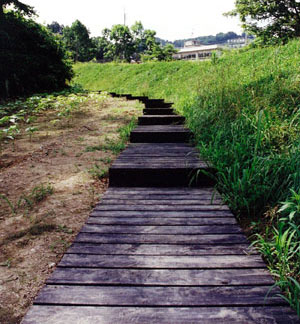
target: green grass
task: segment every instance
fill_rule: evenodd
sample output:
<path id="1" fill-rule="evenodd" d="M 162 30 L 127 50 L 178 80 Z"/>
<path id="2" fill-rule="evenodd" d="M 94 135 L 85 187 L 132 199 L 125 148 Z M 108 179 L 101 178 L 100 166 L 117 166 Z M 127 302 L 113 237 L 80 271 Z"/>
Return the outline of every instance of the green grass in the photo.
<path id="1" fill-rule="evenodd" d="M 300 231 L 299 216 L 300 169 L 300 40 L 294 40 L 283 46 L 246 49 L 224 53 L 223 57 L 204 62 L 161 62 L 138 64 L 105 64 L 85 63 L 77 64 L 74 68 L 76 76 L 72 81 L 90 90 L 103 90 L 136 95 L 146 95 L 152 98 L 161 98 L 174 102 L 176 110 L 186 116 L 188 125 L 194 133 L 197 146 L 203 158 L 213 164 L 217 171 L 216 177 L 218 190 L 222 193 L 225 201 L 244 224 L 257 224 L 252 232 L 255 236 L 256 243 L 268 262 L 272 273 L 279 278 L 278 284 L 283 288 L 290 303 L 299 311 L 299 286 L 293 280 L 299 281 L 300 273 Z M 268 217 L 274 211 L 275 217 Z"/>
<path id="2" fill-rule="evenodd" d="M 300 45 L 298 41 L 293 41 L 285 46 L 227 52 L 218 60 L 203 62 L 160 62 L 140 64 L 121 64 L 111 63 L 107 64 L 81 63 L 74 66 L 76 75 L 73 81 L 90 90 L 105 90 L 136 95 L 145 95 L 155 98 L 164 98 L 175 103 L 175 108 L 186 116 L 190 128 L 194 131 L 197 144 L 203 157 L 212 162 L 218 171 L 217 175 L 219 188 L 224 194 L 227 202 L 238 216 L 262 214 L 268 206 L 272 206 L 287 197 L 290 189 L 297 189 L 300 183 L 299 167 L 300 155 L 300 89 Z"/>

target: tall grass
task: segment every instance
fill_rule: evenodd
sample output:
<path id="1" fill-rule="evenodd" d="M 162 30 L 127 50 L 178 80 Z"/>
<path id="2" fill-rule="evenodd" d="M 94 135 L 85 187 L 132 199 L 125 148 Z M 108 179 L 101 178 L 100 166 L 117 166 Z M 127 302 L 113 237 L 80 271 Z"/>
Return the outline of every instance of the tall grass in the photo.
<path id="1" fill-rule="evenodd" d="M 175 108 L 186 116 L 188 125 L 194 133 L 197 145 L 203 158 L 213 164 L 217 171 L 217 185 L 225 200 L 240 219 L 252 220 L 260 218 L 262 226 L 257 228 L 256 242 L 266 257 L 273 272 L 277 274 L 282 287 L 286 287 L 287 295 L 292 305 L 299 309 L 299 305 L 292 302 L 298 296 L 299 288 L 289 277 L 299 280 L 299 262 L 288 256 L 300 247 L 299 223 L 279 220 L 281 216 L 273 217 L 271 223 L 265 216 L 268 210 L 279 208 L 281 201 L 291 201 L 290 190 L 300 193 L 300 40 L 295 40 L 283 46 L 227 52 L 220 58 L 204 62 L 168 62 L 148 63 L 137 65 L 115 64 L 79 64 L 75 66 L 76 75 L 74 81 L 91 90 L 105 90 L 166 99 L 175 103 Z M 276 251 L 278 239 L 284 246 L 287 263 L 281 264 L 284 260 L 278 259 L 282 251 L 272 252 L 269 259 L 267 250 Z M 286 241 L 280 241 L 285 234 Z"/>

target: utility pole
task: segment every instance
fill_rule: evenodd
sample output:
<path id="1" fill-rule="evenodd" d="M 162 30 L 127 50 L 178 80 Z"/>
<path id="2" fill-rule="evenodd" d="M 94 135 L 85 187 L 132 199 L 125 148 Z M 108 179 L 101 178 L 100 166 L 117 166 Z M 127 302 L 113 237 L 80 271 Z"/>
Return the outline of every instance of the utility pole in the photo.
<path id="1" fill-rule="evenodd" d="M 126 11 L 124 6 L 124 26 L 126 26 Z"/>

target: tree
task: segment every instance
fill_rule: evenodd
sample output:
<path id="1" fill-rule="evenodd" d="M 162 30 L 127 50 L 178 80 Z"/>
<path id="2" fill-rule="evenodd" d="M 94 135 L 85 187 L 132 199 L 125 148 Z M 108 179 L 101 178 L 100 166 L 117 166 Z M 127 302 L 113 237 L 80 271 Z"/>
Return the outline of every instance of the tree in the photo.
<path id="1" fill-rule="evenodd" d="M 29 17 L 35 15 L 35 11 L 34 11 L 33 7 L 32 7 L 21 2 L 17 0 L 0 0 L 0 18 L 3 18 L 4 14 L 4 10 L 7 6 L 12 5 L 18 13 L 19 13 L 24 16 L 28 16 Z"/>
<path id="2" fill-rule="evenodd" d="M 15 96 L 62 89 L 66 84 L 66 80 L 70 80 L 72 76 L 72 67 L 67 55 L 63 44 L 60 39 L 55 36 L 45 27 L 32 20 L 21 16 L 20 12 L 9 11 L 4 13 L 0 23 L 0 97 L 13 97 Z"/>
<path id="3" fill-rule="evenodd" d="M 298 37 L 300 36 L 300 4 L 299 0 L 236 0 L 236 9 L 224 15 L 231 16 L 239 16 L 245 30 L 245 31 L 255 35 L 261 39 L 263 43 L 286 42 L 289 38 Z"/>
<path id="4" fill-rule="evenodd" d="M 111 59 L 111 56 L 109 55 L 110 47 L 110 43 L 108 39 L 106 37 L 102 36 L 103 37 L 96 37 L 92 39 L 95 49 L 95 56 L 98 61 L 104 60 L 107 59 Z"/>
<path id="5" fill-rule="evenodd" d="M 58 22 L 54 21 L 52 23 L 47 25 L 47 28 L 51 30 L 54 34 L 58 34 L 62 35 L 63 33 L 64 25 L 60 25 Z"/>
<path id="6" fill-rule="evenodd" d="M 94 57 L 95 53 L 95 48 L 93 43 L 89 36 L 89 32 L 87 28 L 77 19 L 70 27 L 66 26 L 63 31 L 63 40 L 65 41 L 67 49 L 71 52 L 74 60 L 82 62 L 88 61 Z"/>
<path id="7" fill-rule="evenodd" d="M 111 42 L 111 50 L 113 53 L 114 59 L 127 60 L 125 61 L 130 62 L 133 54 L 134 54 L 135 49 L 133 37 L 130 30 L 128 26 L 126 26 L 118 24 L 119 25 L 114 25 L 111 30 L 109 35 Z"/>

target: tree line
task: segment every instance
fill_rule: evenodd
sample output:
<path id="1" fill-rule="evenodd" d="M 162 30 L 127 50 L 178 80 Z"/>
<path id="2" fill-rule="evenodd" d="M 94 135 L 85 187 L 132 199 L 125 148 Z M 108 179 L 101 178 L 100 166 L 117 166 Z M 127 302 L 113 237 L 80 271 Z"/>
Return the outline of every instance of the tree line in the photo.
<path id="1" fill-rule="evenodd" d="M 173 55 L 176 51 L 172 44 L 165 44 L 163 47 L 156 38 L 155 30 L 145 29 L 140 21 L 136 22 L 133 26 L 129 27 L 121 24 L 114 25 L 111 29 L 105 28 L 102 32 L 102 36 L 90 38 L 90 34 L 86 26 L 77 19 L 71 26 L 63 26 L 57 22 L 53 22 L 47 26 L 54 34 L 59 35 L 75 62 L 85 62 L 95 58 L 99 61 L 124 61 L 128 62 L 135 61 L 146 61 L 150 60 L 163 61 L 171 60 Z"/>
<path id="2" fill-rule="evenodd" d="M 95 58 L 99 61 L 142 61 L 155 60 L 159 61 L 172 59 L 172 55 L 175 51 L 174 46 L 183 46 L 178 43 L 171 44 L 164 41 L 162 46 L 157 38 L 155 31 L 144 28 L 141 22 L 136 22 L 133 26 L 115 25 L 110 29 L 104 29 L 100 37 L 91 38 L 88 30 L 78 19 L 70 26 L 65 27 L 56 22 L 50 24 L 47 28 L 34 20 L 36 14 L 33 8 L 18 0 L 0 0 L 0 98 L 31 94 L 44 91 L 52 91 L 62 89 L 72 77 L 72 64 L 74 60 L 84 62 Z M 300 37 L 300 0 L 236 0 L 235 4 L 236 8 L 225 15 L 239 17 L 246 33 L 256 36 L 256 44 L 264 46 L 276 43 L 286 43 L 290 38 Z M 213 37 L 197 38 L 205 44 L 224 41 L 229 37 L 237 37 L 231 32 L 226 34 L 220 33 Z"/>
<path id="3" fill-rule="evenodd" d="M 223 44 L 227 42 L 228 40 L 235 39 L 243 37 L 246 37 L 245 32 L 240 35 L 234 32 L 231 31 L 226 33 L 221 32 L 215 35 L 202 36 L 183 39 L 179 39 L 172 42 L 167 41 L 162 39 L 158 39 L 158 40 L 163 46 L 167 43 L 169 43 L 173 44 L 175 48 L 179 48 L 183 47 L 185 42 L 191 40 L 195 40 L 199 41 L 202 45 Z M 253 36 L 249 35 L 251 36 L 247 36 L 248 37 L 253 38 Z"/>

